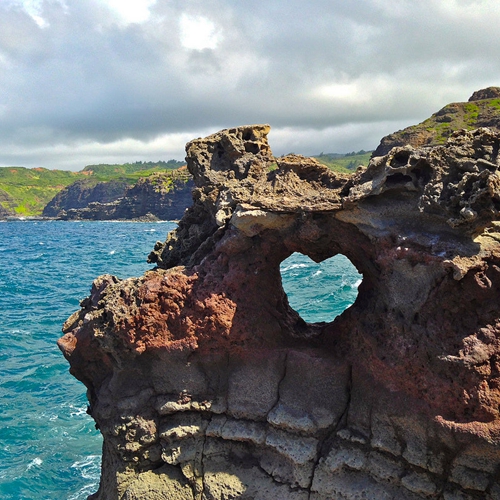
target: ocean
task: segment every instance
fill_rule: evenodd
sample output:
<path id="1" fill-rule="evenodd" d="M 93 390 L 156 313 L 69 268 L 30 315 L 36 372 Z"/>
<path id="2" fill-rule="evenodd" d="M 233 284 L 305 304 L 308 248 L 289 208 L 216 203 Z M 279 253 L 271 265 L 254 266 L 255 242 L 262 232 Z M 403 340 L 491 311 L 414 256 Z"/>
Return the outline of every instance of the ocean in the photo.
<path id="1" fill-rule="evenodd" d="M 145 260 L 157 240 L 163 241 L 175 224 L 171 222 L 142 223 L 114 222 L 11 221 L 0 223 L 0 500 L 82 500 L 98 489 L 102 440 L 91 419 L 86 413 L 87 404 L 84 385 L 68 374 L 68 364 L 56 346 L 63 323 L 71 313 L 78 309 L 80 300 L 87 296 L 93 279 L 101 274 L 110 273 L 122 278 L 140 275 L 152 267 Z M 295 254 L 281 264 L 283 284 L 291 304 L 306 321 L 330 321 L 354 302 L 361 277 L 346 257 L 340 255 L 318 264 L 299 254 Z"/>

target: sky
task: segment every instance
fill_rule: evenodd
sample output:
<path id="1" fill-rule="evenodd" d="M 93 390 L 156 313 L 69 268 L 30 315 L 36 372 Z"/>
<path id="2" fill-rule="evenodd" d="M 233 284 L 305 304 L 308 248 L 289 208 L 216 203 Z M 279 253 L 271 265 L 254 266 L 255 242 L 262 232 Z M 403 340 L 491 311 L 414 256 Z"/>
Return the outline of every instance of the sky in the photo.
<path id="1" fill-rule="evenodd" d="M 0 167 L 13 165 L 78 170 L 89 164 L 183 159 L 185 142 L 226 128 L 255 123 L 270 123 L 269 142 L 276 156 L 291 152 L 307 155 L 375 149 L 383 136 L 423 120 L 450 102 L 466 101 L 475 90 L 500 84 L 500 2 L 494 0 L 286 0 L 0 0 Z"/>

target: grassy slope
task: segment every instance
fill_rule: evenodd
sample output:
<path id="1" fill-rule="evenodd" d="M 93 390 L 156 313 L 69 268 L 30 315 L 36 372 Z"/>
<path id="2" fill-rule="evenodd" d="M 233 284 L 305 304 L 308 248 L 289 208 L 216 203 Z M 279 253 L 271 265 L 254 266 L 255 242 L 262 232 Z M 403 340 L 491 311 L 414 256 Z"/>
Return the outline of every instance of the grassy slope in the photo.
<path id="1" fill-rule="evenodd" d="M 119 178 L 128 179 L 132 183 L 140 177 L 148 176 L 154 172 L 175 169 L 185 164 L 184 162 L 173 160 L 166 162 L 162 161 L 154 162 L 141 162 L 110 165 L 111 164 L 88 165 L 82 171 L 101 181 L 106 181 Z"/>
<path id="2" fill-rule="evenodd" d="M 0 190 L 8 194 L 9 201 L 0 201 L 3 207 L 7 209 L 13 210 L 20 215 L 36 215 L 40 214 L 43 208 L 61 189 L 79 179 L 87 177 L 84 174 L 65 171 L 43 169 L 39 168 L 33 169 L 29 169 L 22 167 L 0 167 Z"/>
<path id="3" fill-rule="evenodd" d="M 338 172 L 351 173 L 360 165 L 367 166 L 372 152 L 360 151 L 356 153 L 351 153 L 344 155 L 333 153 L 314 156 L 319 162 Z"/>
<path id="4" fill-rule="evenodd" d="M 480 127 L 489 127 L 500 130 L 500 98 L 491 98 L 465 102 L 453 103 L 449 104 L 421 123 L 411 126 L 382 138 L 381 144 L 374 154 L 378 155 L 385 154 L 392 146 L 409 144 L 415 147 L 437 145 L 444 144 L 453 131 L 462 129 L 471 130 Z"/>
<path id="5" fill-rule="evenodd" d="M 434 144 L 444 144 L 452 131 L 462 129 L 472 130 L 482 125 L 481 119 L 488 115 L 500 113 L 500 99 L 485 99 L 485 100 L 461 103 L 453 103 L 446 106 L 426 120 L 420 124 L 408 128 L 409 131 L 422 129 L 432 134 Z"/>
<path id="6" fill-rule="evenodd" d="M 94 183 L 116 179 L 123 179 L 133 185 L 140 177 L 150 176 L 153 172 L 175 169 L 182 166 L 183 162 L 172 160 L 168 162 L 151 162 L 116 165 L 110 165 L 104 164 L 87 166 L 82 172 L 75 172 L 37 168 L 29 169 L 22 167 L 0 167 L 0 205 L 9 210 L 13 210 L 18 215 L 40 215 L 45 205 L 63 188 L 80 179 L 91 179 Z"/>

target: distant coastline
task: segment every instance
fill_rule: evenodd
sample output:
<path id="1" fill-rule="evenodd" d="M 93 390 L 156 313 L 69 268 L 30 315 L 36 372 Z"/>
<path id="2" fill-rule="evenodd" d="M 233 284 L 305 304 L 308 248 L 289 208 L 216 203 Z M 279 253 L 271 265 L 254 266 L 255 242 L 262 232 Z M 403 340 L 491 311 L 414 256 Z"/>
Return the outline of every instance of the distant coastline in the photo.
<path id="1" fill-rule="evenodd" d="M 27 218 L 40 217 L 44 220 L 56 219 L 65 220 L 173 220 L 181 218 L 185 209 L 192 204 L 191 191 L 193 186 L 191 177 L 184 162 L 173 160 L 168 161 L 127 163 L 120 165 L 89 165 L 79 172 L 73 172 L 35 168 L 29 169 L 22 167 L 0 167 L 0 220 L 22 220 Z M 367 166 L 372 152 L 362 150 L 345 154 L 333 153 L 321 153 L 313 157 L 334 171 L 344 173 L 354 172 L 359 166 Z"/>

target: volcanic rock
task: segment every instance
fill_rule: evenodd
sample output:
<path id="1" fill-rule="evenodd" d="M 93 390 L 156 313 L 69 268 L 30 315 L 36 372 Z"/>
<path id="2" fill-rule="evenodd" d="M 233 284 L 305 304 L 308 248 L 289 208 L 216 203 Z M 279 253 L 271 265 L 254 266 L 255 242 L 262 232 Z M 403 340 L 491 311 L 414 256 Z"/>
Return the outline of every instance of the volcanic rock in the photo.
<path id="1" fill-rule="evenodd" d="M 91 294 L 65 324 L 59 345 L 71 366 L 71 373 L 87 386 L 91 414 L 104 437 L 101 484 L 93 499 L 257 499 L 261 500 L 400 499 L 500 499 L 500 216 L 500 133 L 485 129 L 453 133 L 446 144 L 432 148 L 397 147 L 352 176 L 337 175 L 314 160 L 294 155 L 274 159 L 267 141 L 268 125 L 258 125 L 225 130 L 187 145 L 188 168 L 195 180 L 194 203 L 164 243 L 158 243 L 149 258 L 159 266 L 141 277 L 122 280 L 105 274 L 93 283 Z M 364 276 L 355 304 L 330 323 L 307 323 L 291 308 L 281 282 L 279 263 L 296 251 L 318 262 L 340 253 L 346 255 Z"/>
<path id="2" fill-rule="evenodd" d="M 486 99 L 499 99 L 500 97 L 500 87 L 487 87 L 489 88 L 479 90 L 479 91 L 474 92 L 470 98 L 469 97 L 469 102 L 481 100 Z"/>

